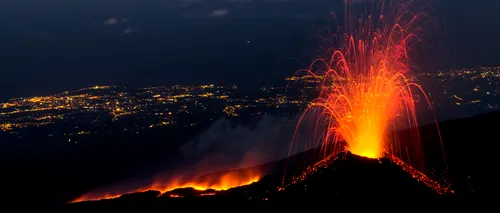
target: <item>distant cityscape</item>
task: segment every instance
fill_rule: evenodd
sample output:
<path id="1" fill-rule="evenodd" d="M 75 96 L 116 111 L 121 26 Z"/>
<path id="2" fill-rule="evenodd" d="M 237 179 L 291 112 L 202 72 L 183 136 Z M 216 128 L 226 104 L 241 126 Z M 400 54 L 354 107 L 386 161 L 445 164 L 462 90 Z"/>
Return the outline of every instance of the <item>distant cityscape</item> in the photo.
<path id="1" fill-rule="evenodd" d="M 241 88 L 237 85 L 175 85 L 133 89 L 121 86 L 95 86 L 48 96 L 20 98 L 11 99 L 0 103 L 0 132 L 16 135 L 21 129 L 44 127 L 59 123 L 67 123 L 72 124 L 73 131 L 62 133 L 68 135 L 81 135 L 96 134 L 89 128 L 83 128 L 89 125 L 106 125 L 123 120 L 133 120 L 133 127 L 122 131 L 132 131 L 138 133 L 142 130 L 172 126 L 193 127 L 201 124 L 208 119 L 213 120 L 221 117 L 256 116 L 272 113 L 287 115 L 293 115 L 303 110 L 310 101 L 317 89 L 314 85 L 297 84 L 297 82 L 315 83 L 309 76 L 285 78 L 282 83 L 270 84 L 260 84 L 252 88 Z M 480 109 L 497 109 L 500 103 L 500 66 L 494 67 L 480 67 L 473 69 L 458 69 L 433 73 L 420 73 L 417 77 L 425 89 L 433 104 L 436 108 L 447 107 L 472 107 Z"/>
<path id="2" fill-rule="evenodd" d="M 288 114 L 293 114 L 308 103 L 304 89 L 298 88 L 302 95 L 291 95 L 293 88 L 287 88 L 287 85 L 262 85 L 257 88 L 246 90 L 239 89 L 237 85 L 210 85 L 178 85 L 131 89 L 120 86 L 95 86 L 48 96 L 11 99 L 0 104 L 0 131 L 17 134 L 17 130 L 34 127 L 42 127 L 58 123 L 74 123 L 77 131 L 67 134 L 92 134 L 91 132 L 81 129 L 79 124 L 91 124 L 98 125 L 111 122 L 118 122 L 133 118 L 137 131 L 148 128 L 159 128 L 167 126 L 181 126 L 192 127 L 198 125 L 206 119 L 216 119 L 222 116 L 234 117 L 241 116 L 256 116 L 276 112 Z"/>
<path id="3" fill-rule="evenodd" d="M 446 72 L 442 71 L 435 73 L 421 73 L 419 77 L 420 80 L 427 92 L 436 107 L 463 106 L 471 106 L 483 109 L 497 109 L 500 103 L 500 66 L 496 66 L 494 67 L 480 67 L 472 69 L 468 68 L 450 70 Z"/>

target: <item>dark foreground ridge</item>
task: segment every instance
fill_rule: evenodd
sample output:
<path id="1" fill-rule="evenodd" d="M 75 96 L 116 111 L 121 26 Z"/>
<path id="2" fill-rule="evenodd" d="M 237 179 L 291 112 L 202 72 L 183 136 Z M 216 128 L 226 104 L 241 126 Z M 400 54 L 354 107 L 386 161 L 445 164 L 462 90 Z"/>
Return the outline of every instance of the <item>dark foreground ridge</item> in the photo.
<path id="1" fill-rule="evenodd" d="M 152 191 L 127 195 L 111 200 L 92 201 L 70 204 L 65 206 L 71 210 L 81 209 L 90 210 L 132 208 L 158 209 L 185 208 L 228 207 L 235 208 L 276 206 L 299 207 L 305 205 L 314 205 L 319 202 L 330 205 L 341 205 L 345 202 L 351 202 L 355 200 L 359 202 L 384 202 L 388 201 L 416 205 L 445 205 L 448 201 L 448 195 L 440 195 L 420 181 L 414 178 L 400 166 L 392 162 L 389 158 L 375 159 L 370 159 L 354 155 L 350 153 L 342 153 L 328 158 L 308 169 L 304 175 L 295 176 L 286 187 L 282 187 L 281 177 L 275 176 L 267 176 L 258 182 L 250 185 L 219 192 L 207 190 L 202 192 L 191 189 L 179 189 L 162 195 L 158 192 Z"/>

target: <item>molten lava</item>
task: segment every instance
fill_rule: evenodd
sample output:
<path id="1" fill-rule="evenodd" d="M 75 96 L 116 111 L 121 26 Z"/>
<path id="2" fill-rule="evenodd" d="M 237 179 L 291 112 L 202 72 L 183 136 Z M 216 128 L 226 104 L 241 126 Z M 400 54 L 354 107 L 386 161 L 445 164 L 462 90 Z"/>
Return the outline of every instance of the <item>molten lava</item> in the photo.
<path id="1" fill-rule="evenodd" d="M 212 175 L 200 176 L 187 181 L 182 178 L 177 178 L 172 181 L 168 181 L 165 185 L 161 182 L 154 183 L 151 190 L 155 190 L 164 193 L 175 189 L 182 188 L 194 188 L 192 189 L 203 191 L 208 189 L 212 189 L 218 191 L 227 190 L 233 188 L 250 184 L 256 182 L 260 179 L 260 174 L 252 172 L 238 172 L 230 172 L 224 173 L 220 175 Z"/>
<path id="2" fill-rule="evenodd" d="M 321 131 L 322 136 L 321 143 L 324 147 L 335 147 L 332 154 L 347 149 L 354 154 L 370 158 L 382 158 L 384 151 L 402 158 L 412 163 L 417 163 L 422 159 L 421 145 L 419 141 L 418 130 L 414 131 L 417 140 L 401 142 L 391 135 L 394 129 L 400 127 L 415 129 L 418 125 L 415 104 L 418 100 L 415 90 L 431 105 L 421 87 L 412 80 L 408 53 L 407 49 L 410 43 L 418 38 L 415 33 L 425 14 L 414 14 L 409 12 L 409 3 L 396 4 L 395 1 L 372 1 L 373 9 L 365 16 L 355 16 L 353 2 L 346 0 L 345 26 L 334 36 L 329 35 L 328 40 L 334 39 L 334 45 L 328 48 L 327 57 L 315 60 L 305 72 L 317 78 L 320 83 L 321 91 L 319 97 L 310 104 L 303 117 L 313 111 L 319 114 L 319 120 L 326 126 L 325 131 Z"/>
<path id="3" fill-rule="evenodd" d="M 71 203 L 86 201 L 118 198 L 124 194 L 128 194 L 149 191 L 158 191 L 162 194 L 178 189 L 185 188 L 192 188 L 196 190 L 203 191 L 210 189 L 217 191 L 222 191 L 237 187 L 251 184 L 258 181 L 261 177 L 261 173 L 254 170 L 239 170 L 227 172 L 210 174 L 199 176 L 190 176 L 192 177 L 182 176 L 178 177 L 166 181 L 162 180 L 155 181 L 152 185 L 123 193 L 118 193 L 114 194 L 108 193 L 92 193 L 86 194 L 73 201 Z M 204 194 L 200 194 L 200 196 L 215 195 L 215 193 L 206 193 Z"/>

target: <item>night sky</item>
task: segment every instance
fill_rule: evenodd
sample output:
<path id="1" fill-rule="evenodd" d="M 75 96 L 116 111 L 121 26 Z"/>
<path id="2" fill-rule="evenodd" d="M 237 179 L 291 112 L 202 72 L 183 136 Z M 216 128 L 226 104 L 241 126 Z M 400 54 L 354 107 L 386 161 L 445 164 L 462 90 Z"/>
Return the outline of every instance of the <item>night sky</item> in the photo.
<path id="1" fill-rule="evenodd" d="M 251 80 L 280 78 L 291 75 L 295 70 L 308 64 L 313 54 L 310 50 L 314 43 L 307 38 L 314 33 L 314 26 L 328 23 L 331 11 L 340 11 L 343 5 L 336 0 L 97 0 L 2 0 L 0 4 L 0 67 L 2 74 L 0 81 L 0 99 L 22 96 L 42 95 L 99 84 L 124 84 L 132 86 L 144 86 L 175 83 L 241 82 Z M 431 4 L 435 10 L 434 15 L 442 27 L 428 31 L 432 34 L 426 42 L 426 47 L 419 57 L 423 67 L 430 70 L 500 64 L 500 54 L 494 50 L 500 49 L 500 11 L 500 2 L 489 0 L 432 0 Z M 304 64 L 297 63 L 293 58 L 300 59 Z"/>

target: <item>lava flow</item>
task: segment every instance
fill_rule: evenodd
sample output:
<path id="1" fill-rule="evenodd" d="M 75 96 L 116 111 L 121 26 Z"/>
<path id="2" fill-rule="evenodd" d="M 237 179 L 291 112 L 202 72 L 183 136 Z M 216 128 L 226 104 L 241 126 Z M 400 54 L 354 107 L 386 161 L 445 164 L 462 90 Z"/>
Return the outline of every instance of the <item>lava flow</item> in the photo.
<path id="1" fill-rule="evenodd" d="M 416 35 L 422 20 L 428 16 L 422 12 L 417 14 L 409 12 L 410 2 L 398 3 L 394 1 L 370 1 L 372 10 L 365 16 L 357 16 L 354 12 L 355 4 L 350 0 L 345 0 L 345 26 L 336 34 L 325 39 L 331 41 L 334 45 L 328 48 L 328 57 L 315 60 L 305 72 L 309 75 L 316 77 L 320 83 L 321 90 L 318 98 L 311 103 L 302 117 L 315 111 L 319 117 L 317 125 L 326 126 L 324 131 L 320 131 L 321 137 L 320 144 L 324 147 L 325 155 L 338 153 L 346 149 L 354 154 L 370 158 L 378 158 L 383 156 L 385 152 L 401 158 L 415 166 L 422 166 L 422 151 L 417 128 L 416 103 L 420 96 L 430 107 L 430 102 L 421 87 L 412 80 L 408 48 L 412 42 L 420 40 Z M 398 141 L 393 130 L 398 128 L 407 128 L 412 129 L 413 141 Z M 328 147 L 335 147 L 327 152 Z"/>
<path id="2" fill-rule="evenodd" d="M 191 188 L 195 190 L 202 191 L 209 190 L 222 191 L 237 187 L 251 184 L 258 181 L 261 177 L 261 173 L 254 170 L 236 170 L 234 171 L 197 176 L 190 176 L 186 175 L 167 180 L 158 180 L 149 186 L 122 193 L 88 193 L 72 201 L 72 203 L 78 202 L 117 198 L 125 194 L 129 194 L 134 193 L 150 191 L 159 191 L 160 195 L 177 189 L 187 188 Z M 213 195 L 216 193 L 211 193 L 209 194 L 200 194 L 200 196 Z"/>

